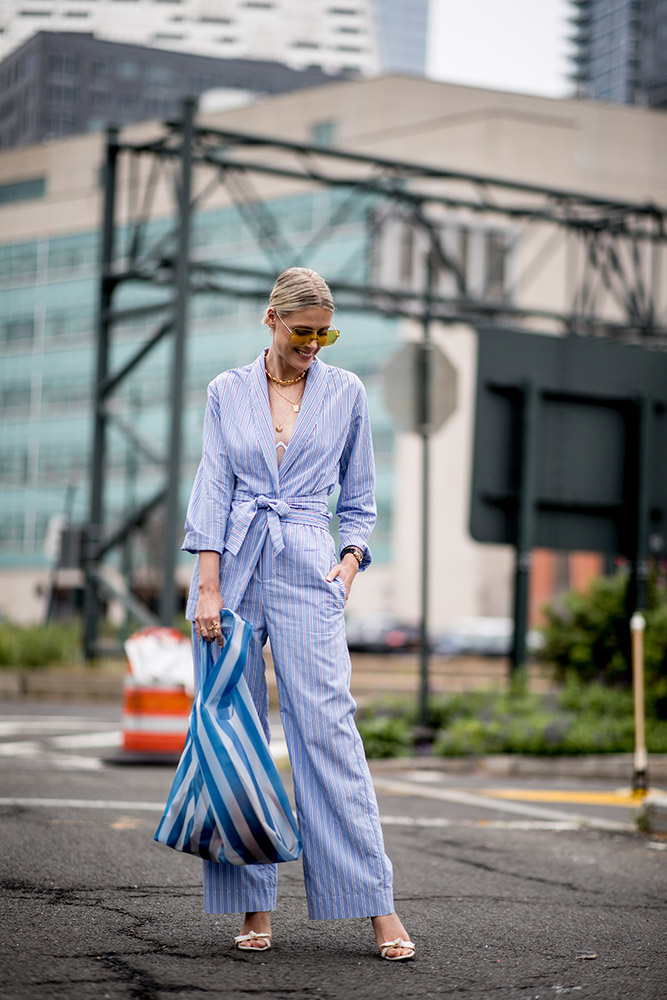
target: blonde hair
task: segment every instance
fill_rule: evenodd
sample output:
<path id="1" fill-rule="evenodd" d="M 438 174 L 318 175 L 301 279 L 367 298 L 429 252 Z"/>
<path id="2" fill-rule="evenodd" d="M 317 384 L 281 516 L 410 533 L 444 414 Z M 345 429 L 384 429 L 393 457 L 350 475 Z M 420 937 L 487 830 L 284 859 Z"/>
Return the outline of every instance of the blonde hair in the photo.
<path id="1" fill-rule="evenodd" d="M 333 311 L 334 305 L 332 294 L 325 280 L 316 272 L 304 267 L 292 267 L 281 273 L 276 280 L 270 295 L 268 307 L 265 311 L 262 323 L 270 326 L 268 315 L 269 309 L 273 309 L 281 316 L 296 312 L 312 307 L 320 307 Z"/>

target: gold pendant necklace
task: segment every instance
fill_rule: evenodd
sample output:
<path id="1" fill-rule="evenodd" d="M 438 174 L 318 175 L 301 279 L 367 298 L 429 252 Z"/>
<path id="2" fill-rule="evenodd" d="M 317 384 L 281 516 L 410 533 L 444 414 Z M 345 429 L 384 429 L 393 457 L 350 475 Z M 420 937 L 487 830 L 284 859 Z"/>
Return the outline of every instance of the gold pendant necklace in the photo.
<path id="1" fill-rule="evenodd" d="M 300 395 L 298 401 L 295 402 L 291 400 L 276 388 L 274 384 L 273 389 L 274 391 L 291 405 L 294 412 L 297 413 L 300 411 L 300 404 L 303 397 L 303 389 Z"/>
<path id="2" fill-rule="evenodd" d="M 290 404 L 294 413 L 297 414 L 300 412 L 300 405 L 305 387 L 302 391 L 298 401 L 294 402 L 287 397 L 273 385 L 272 388 L 278 395 Z M 284 426 L 284 424 L 275 422 L 274 426 L 277 433 L 282 433 Z"/>

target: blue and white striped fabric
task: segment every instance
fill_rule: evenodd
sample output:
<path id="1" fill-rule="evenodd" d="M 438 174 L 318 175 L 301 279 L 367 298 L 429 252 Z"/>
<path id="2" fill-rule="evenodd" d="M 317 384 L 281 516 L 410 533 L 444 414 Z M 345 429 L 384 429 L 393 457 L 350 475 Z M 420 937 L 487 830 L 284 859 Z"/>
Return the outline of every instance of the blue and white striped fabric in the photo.
<path id="1" fill-rule="evenodd" d="M 276 556 L 283 551 L 282 524 L 289 522 L 323 528 L 329 534 L 328 496 L 340 485 L 337 509 L 341 547 L 356 545 L 364 552 L 362 571 L 372 562 L 368 541 L 376 518 L 374 466 L 368 409 L 363 385 L 357 375 L 314 358 L 309 369 L 298 418 L 283 459 L 278 465 L 263 352 L 252 364 L 224 372 L 209 384 L 203 439 L 203 451 L 188 508 L 183 549 L 195 553 L 208 549 L 221 553 L 220 586 L 226 607 L 237 610 L 255 569 L 268 533 Z M 194 620 L 198 596 L 198 562 L 191 585 L 185 617 Z"/>
<path id="2" fill-rule="evenodd" d="M 376 797 L 354 716 L 356 706 L 350 691 L 351 664 L 345 637 L 344 614 L 347 592 L 340 576 L 329 582 L 326 575 L 338 560 L 329 528 L 328 498 L 340 484 L 337 508 L 341 546 L 356 545 L 365 553 L 361 570 L 370 563 L 369 539 L 376 516 L 372 440 L 365 390 L 358 376 L 314 358 L 308 370 L 300 409 L 287 449 L 278 463 L 263 352 L 252 364 L 221 373 L 210 385 L 204 427 L 203 453 L 188 508 L 184 549 L 197 553 L 209 549 L 221 554 L 219 582 L 222 604 L 253 625 L 244 675 L 265 734 L 269 737 L 269 702 L 262 648 L 270 638 L 282 722 L 292 767 L 295 807 L 303 850 L 303 871 L 309 916 L 314 919 L 373 916 L 394 912 L 391 863 L 385 852 Z M 277 906 L 277 864 L 238 865 L 203 860 L 204 906 L 207 913 L 268 911 Z M 198 564 L 191 585 L 186 616 L 194 620 L 198 597 Z M 200 677 L 199 644 L 194 646 L 195 678 Z"/>
<path id="3" fill-rule="evenodd" d="M 210 860 L 238 865 L 266 864 L 296 860 L 301 852 L 301 841 L 291 808 L 243 675 L 251 630 L 250 624 L 229 610 L 220 613 L 226 639 L 224 647 L 200 640 L 200 686 L 192 709 L 188 736 L 162 819 L 153 839 L 174 849 Z"/>

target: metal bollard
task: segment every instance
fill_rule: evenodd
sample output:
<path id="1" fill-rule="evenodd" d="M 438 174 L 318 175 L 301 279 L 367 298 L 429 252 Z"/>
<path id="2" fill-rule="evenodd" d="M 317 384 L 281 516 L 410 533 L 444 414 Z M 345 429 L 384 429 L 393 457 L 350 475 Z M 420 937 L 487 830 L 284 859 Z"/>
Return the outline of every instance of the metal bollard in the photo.
<path id="1" fill-rule="evenodd" d="M 630 623 L 632 642 L 632 662 L 635 730 L 634 766 L 632 787 L 633 791 L 646 792 L 648 787 L 647 780 L 647 766 L 648 762 L 645 739 L 645 709 L 644 686 L 644 641 L 645 619 L 641 612 L 636 611 L 632 616 Z"/>

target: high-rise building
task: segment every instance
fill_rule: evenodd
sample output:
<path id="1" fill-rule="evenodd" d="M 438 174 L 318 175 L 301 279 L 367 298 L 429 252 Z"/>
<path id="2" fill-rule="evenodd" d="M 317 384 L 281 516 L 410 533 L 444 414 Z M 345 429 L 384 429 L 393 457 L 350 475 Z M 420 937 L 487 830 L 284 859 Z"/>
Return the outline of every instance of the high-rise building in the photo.
<path id="1" fill-rule="evenodd" d="M 379 47 L 380 62 L 383 72 L 405 72 L 423 75 L 425 71 L 429 0 L 411 0 L 410 4 L 402 0 L 374 0 L 375 15 Z"/>
<path id="2" fill-rule="evenodd" d="M 415 70 L 413 22 L 423 24 L 427 0 L 418 0 L 410 5 L 389 0 L 169 0 L 163 3 L 152 0 L 77 0 L 73 3 L 56 0 L 27 0 L 20 4 L 0 0 L 0 59 L 9 54 L 36 31 L 84 31 L 108 40 L 133 43 L 223 58 L 256 59 L 281 62 L 295 69 L 317 66 L 327 72 L 349 71 L 362 75 L 374 74 L 382 68 L 379 52 L 377 18 L 400 21 L 400 30 L 392 32 L 386 47 L 394 63 L 402 38 L 410 50 L 409 63 Z"/>
<path id="3" fill-rule="evenodd" d="M 177 115 L 183 97 L 197 97 L 207 91 L 216 90 L 216 108 L 237 106 L 251 99 L 330 82 L 345 76 L 333 76 L 317 68 L 294 69 L 280 62 L 240 58 L 223 59 L 132 44 L 100 40 L 89 34 L 40 31 L 32 36 L 0 64 L 0 150 L 102 129 L 109 123 L 121 126 L 140 121 Z"/>
<path id="4" fill-rule="evenodd" d="M 626 104 L 641 105 L 658 108 L 667 108 L 667 0 L 571 0 L 574 10 L 571 20 L 575 28 L 574 80 L 577 88 L 577 96 Z"/>

